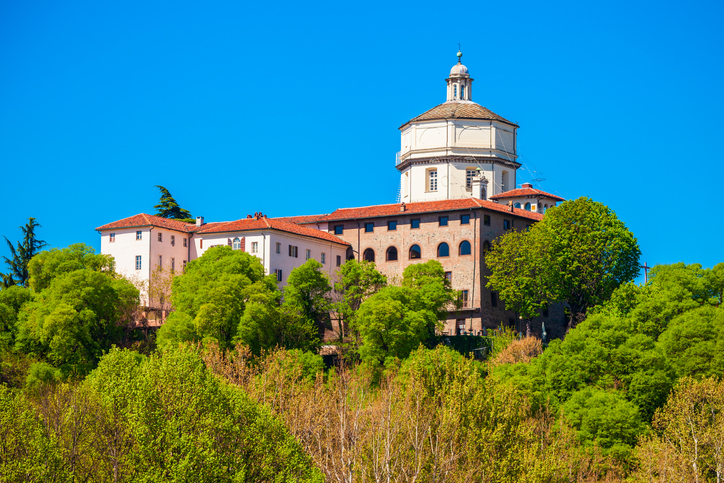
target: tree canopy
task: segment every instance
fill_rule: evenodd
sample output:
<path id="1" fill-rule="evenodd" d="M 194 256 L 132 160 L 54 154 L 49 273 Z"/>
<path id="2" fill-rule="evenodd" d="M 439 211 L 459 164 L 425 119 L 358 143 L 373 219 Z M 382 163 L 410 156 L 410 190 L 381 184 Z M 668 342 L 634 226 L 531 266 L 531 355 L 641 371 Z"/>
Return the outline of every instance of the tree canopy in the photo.
<path id="1" fill-rule="evenodd" d="M 639 263 L 640 251 L 635 237 L 607 206 L 583 197 L 548 210 L 544 218 L 525 232 L 507 234 L 494 241 L 492 249 L 486 256 L 486 263 L 491 272 L 487 286 L 493 290 L 499 291 L 502 300 L 528 318 L 548 302 L 566 301 L 570 309 L 569 327 L 573 327 L 577 321 L 582 320 L 587 310 L 606 301 L 619 286 L 632 280 L 640 272 Z"/>
<path id="2" fill-rule="evenodd" d="M 18 285 L 27 286 L 29 277 L 28 270 L 28 265 L 30 261 L 46 244 L 44 241 L 37 239 L 35 229 L 41 226 L 32 216 L 26 225 L 20 227 L 23 233 L 23 240 L 17 243 L 17 248 L 5 236 L 5 240 L 9 248 L 11 254 L 11 258 L 3 257 L 10 270 L 8 274 L 0 274 L 2 277 L 1 285 L 4 286 Z"/>
<path id="3" fill-rule="evenodd" d="M 153 207 L 157 210 L 156 216 L 187 222 L 194 222 L 193 217 L 189 211 L 180 207 L 174 197 L 170 194 L 169 190 L 162 186 L 156 185 L 161 193 L 161 197 L 159 203 Z"/>

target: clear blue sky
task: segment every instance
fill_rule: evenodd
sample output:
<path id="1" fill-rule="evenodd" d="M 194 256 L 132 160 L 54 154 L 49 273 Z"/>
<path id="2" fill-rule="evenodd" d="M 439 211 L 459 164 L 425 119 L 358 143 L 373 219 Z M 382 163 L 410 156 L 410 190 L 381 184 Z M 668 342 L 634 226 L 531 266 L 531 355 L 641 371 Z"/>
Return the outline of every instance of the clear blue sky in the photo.
<path id="1" fill-rule="evenodd" d="M 445 80 L 460 42 L 472 76 L 474 101 L 519 124 L 518 141 L 523 164 L 518 183 L 545 177 L 539 188 L 569 199 L 585 195 L 609 205 L 637 236 L 647 264 L 682 262 L 711 266 L 722 261 L 722 201 L 724 109 L 724 8 L 721 2 L 359 2 L 188 2 L 8 1 L 0 2 L 0 161 L 4 209 L 0 218 L 0 234 L 16 242 L 29 216 L 41 222 L 40 237 L 56 248 L 80 241 L 100 248 L 96 226 L 142 212 L 152 213 L 160 195 L 154 185 L 165 185 L 184 208 L 211 221 L 237 219 L 260 210 L 269 216 L 326 213 L 338 208 L 395 202 L 399 178 L 393 162 L 400 145 L 398 126 L 445 100 Z M 9 254 L 3 242 L 0 255 Z"/>

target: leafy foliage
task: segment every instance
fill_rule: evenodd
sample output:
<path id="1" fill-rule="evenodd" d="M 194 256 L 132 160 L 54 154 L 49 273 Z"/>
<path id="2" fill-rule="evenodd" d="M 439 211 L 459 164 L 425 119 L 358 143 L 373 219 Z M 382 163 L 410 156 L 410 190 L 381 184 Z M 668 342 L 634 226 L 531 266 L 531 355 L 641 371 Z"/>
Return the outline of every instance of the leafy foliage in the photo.
<path id="1" fill-rule="evenodd" d="M 510 233 L 496 240 L 485 261 L 491 271 L 488 288 L 499 291 L 502 299 L 529 318 L 548 301 L 566 301 L 570 308 L 569 327 L 574 326 L 577 320 L 582 319 L 587 310 L 608 300 L 617 287 L 632 280 L 639 272 L 639 261 L 640 251 L 635 237 L 607 206 L 586 198 L 580 198 L 574 201 L 568 201 L 548 211 L 543 219 L 524 233 Z"/>
<path id="2" fill-rule="evenodd" d="M 1 286 L 6 287 L 18 284 L 18 285 L 27 286 L 29 277 L 28 270 L 29 261 L 47 244 L 43 241 L 36 238 L 35 229 L 41 226 L 32 216 L 26 225 L 20 227 L 23 233 L 23 238 L 22 242 L 17 242 L 17 248 L 5 237 L 5 240 L 9 248 L 11 254 L 11 258 L 3 257 L 5 262 L 10 269 L 10 273 L 6 274 L 0 274 L 2 277 Z"/>
<path id="3" fill-rule="evenodd" d="M 374 262 L 351 260 L 345 262 L 338 272 L 339 280 L 334 287 L 337 300 L 333 305 L 334 311 L 337 315 L 339 324 L 339 336 L 342 341 L 345 337 L 345 328 L 354 327 L 356 315 L 363 301 L 387 285 L 387 278 L 376 270 Z"/>
<path id="4" fill-rule="evenodd" d="M 413 350 L 433 337 L 436 329 L 442 326 L 440 322 L 447 314 L 445 309 L 453 302 L 455 295 L 444 275 L 444 269 L 435 259 L 423 264 L 417 264 L 407 267 L 403 273 L 402 287 L 390 286 L 383 288 L 362 303 L 356 317 L 355 328 L 359 331 L 362 341 L 360 353 L 363 360 L 373 365 L 383 364 L 388 358 L 405 358 Z"/>
<path id="5" fill-rule="evenodd" d="M 157 210 L 156 216 L 187 222 L 194 222 L 193 217 L 189 211 L 180 207 L 175 199 L 165 187 L 158 185 L 156 185 L 162 195 L 158 204 L 153 207 Z"/>
<path id="6" fill-rule="evenodd" d="M 82 243 L 70 245 L 66 248 L 43 251 L 36 255 L 28 264 L 29 285 L 35 292 L 39 292 L 49 287 L 52 280 L 63 274 L 78 270 L 87 269 L 114 275 L 115 260 L 109 255 L 97 254 L 93 248 Z"/>

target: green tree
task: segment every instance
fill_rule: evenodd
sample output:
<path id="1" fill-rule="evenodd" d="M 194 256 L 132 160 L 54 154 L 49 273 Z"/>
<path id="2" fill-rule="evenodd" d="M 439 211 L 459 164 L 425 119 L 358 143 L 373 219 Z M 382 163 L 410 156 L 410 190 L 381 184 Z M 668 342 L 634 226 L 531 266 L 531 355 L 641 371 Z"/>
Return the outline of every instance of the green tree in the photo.
<path id="1" fill-rule="evenodd" d="M 16 347 L 23 352 L 46 358 L 66 373 L 73 371 L 83 374 L 93 367 L 104 351 L 121 342 L 123 337 L 123 328 L 128 325 L 128 308 L 138 306 L 140 293 L 126 279 L 116 279 L 106 274 L 87 269 L 65 273 L 53 279 L 49 287 L 40 292 L 34 299 L 23 306 L 18 317 Z"/>
<path id="2" fill-rule="evenodd" d="M 157 210 L 156 216 L 187 222 L 191 223 L 195 221 L 189 211 L 180 207 L 175 199 L 165 187 L 158 185 L 155 186 L 161 191 L 161 197 L 159 203 L 153 207 Z"/>
<path id="3" fill-rule="evenodd" d="M 109 255 L 97 254 L 93 248 L 82 243 L 77 243 L 61 249 L 52 249 L 38 253 L 28 264 L 29 285 L 36 293 L 48 288 L 53 279 L 63 274 L 78 270 L 87 269 L 115 276 L 114 269 L 115 263 L 113 257 Z"/>
<path id="4" fill-rule="evenodd" d="M 11 258 L 3 257 L 10 270 L 9 274 L 2 274 L 2 286 L 9 286 L 19 284 L 27 287 L 29 278 L 28 271 L 28 265 L 30 261 L 46 244 L 45 242 L 36 238 L 35 229 L 41 226 L 33 217 L 30 217 L 28 223 L 24 226 L 20 227 L 23 233 L 23 241 L 17 243 L 17 249 L 5 236 L 5 240 L 9 248 L 11 254 Z"/>
<path id="5" fill-rule="evenodd" d="M 191 336 L 195 340 L 216 340 L 224 348 L 228 347 L 237 334 L 237 328 L 248 303 L 253 302 L 273 303 L 278 305 L 281 296 L 273 276 L 265 276 L 263 267 L 259 259 L 247 253 L 220 246 L 210 248 L 199 258 L 189 263 L 184 274 L 174 278 L 172 285 L 172 297 L 175 313 L 159 331 L 159 343 L 172 345 Z"/>
<path id="6" fill-rule="evenodd" d="M 271 300 L 265 303 L 257 301 L 249 303 L 239 323 L 235 341 L 249 348 L 254 355 L 260 355 L 263 350 L 268 350 L 278 347 L 286 349 L 299 349 L 303 351 L 315 351 L 319 349 L 320 341 L 317 328 L 313 321 L 305 317 L 297 311 L 286 305 L 280 306 Z"/>
<path id="7" fill-rule="evenodd" d="M 522 235 L 506 235 L 494 243 L 492 253 L 488 254 L 488 265 L 491 271 L 488 287 L 501 293 L 503 300 L 530 314 L 549 298 L 553 301 L 566 301 L 570 309 L 569 327 L 573 327 L 584 316 L 588 309 L 609 299 L 616 288 L 634 278 L 639 272 L 639 261 L 640 251 L 635 237 L 607 206 L 583 197 L 573 201 L 568 201 L 548 211 L 543 219 Z M 515 249 L 504 239 L 509 236 L 516 239 L 519 249 Z M 507 270 L 508 266 L 520 267 L 522 272 Z M 541 261 L 526 259 L 542 257 Z"/>
<path id="8" fill-rule="evenodd" d="M 402 287 L 390 286 L 383 288 L 362 303 L 356 317 L 355 328 L 359 331 L 362 341 L 360 353 L 363 360 L 373 365 L 384 363 L 389 358 L 404 359 L 418 346 L 434 337 L 435 330 L 441 328 L 448 309 L 457 294 L 451 289 L 449 281 L 445 279 L 443 266 L 435 260 L 424 263 L 408 266 L 403 273 Z"/>
<path id="9" fill-rule="evenodd" d="M 315 323 L 320 335 L 322 335 L 325 328 L 330 328 L 330 317 L 329 313 L 331 306 L 330 296 L 331 288 L 329 280 L 322 270 L 323 265 L 314 259 L 310 259 L 290 272 L 284 291 L 284 306 L 297 311 L 301 316 Z"/>
<path id="10" fill-rule="evenodd" d="M 347 328 L 354 326 L 354 319 L 363 301 L 387 285 L 387 278 L 376 270 L 375 263 L 366 261 L 361 262 L 352 259 L 344 263 L 339 271 L 339 281 L 335 285 L 335 295 L 338 300 L 332 305 L 338 319 L 340 340 L 344 340 Z"/>

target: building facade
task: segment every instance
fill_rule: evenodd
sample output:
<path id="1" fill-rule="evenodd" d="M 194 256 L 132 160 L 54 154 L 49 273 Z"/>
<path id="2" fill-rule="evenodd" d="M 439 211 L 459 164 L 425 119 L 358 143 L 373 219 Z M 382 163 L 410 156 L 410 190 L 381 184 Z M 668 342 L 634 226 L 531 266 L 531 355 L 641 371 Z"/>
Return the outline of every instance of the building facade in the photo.
<path id="1" fill-rule="evenodd" d="M 275 218 L 268 218 L 260 213 L 232 222 L 204 223 L 202 217 L 192 224 L 141 214 L 99 227 L 102 239 L 101 251 L 115 257 L 118 271 L 127 276 L 149 280 L 158 266 L 180 271 L 186 263 L 199 257 L 212 246 L 225 245 L 258 256 L 267 273 L 275 273 L 282 288 L 290 272 L 311 257 L 321 262 L 326 273 L 333 282 L 340 266 L 348 259 L 369 260 L 393 283 L 401 278 L 406 266 L 434 259 L 441 263 L 454 289 L 460 292 L 462 309 L 449 313 L 442 332 L 449 334 L 478 334 L 502 324 L 524 330 L 516 313 L 506 309 L 496 293 L 487 289 L 486 253 L 495 239 L 510 230 L 523 230 L 542 219 L 546 210 L 564 199 L 536 189 L 529 182 L 517 189 L 517 125 L 472 101 L 472 80 L 458 53 L 458 59 L 446 81 L 446 101 L 400 126 L 401 148 L 396 157 L 396 167 L 400 176 L 399 202 L 394 204 L 338 209 L 329 214 Z M 539 332 L 544 321 L 550 337 L 562 336 L 565 325 L 562 307 L 556 306 L 543 312 L 533 325 L 533 332 Z"/>

